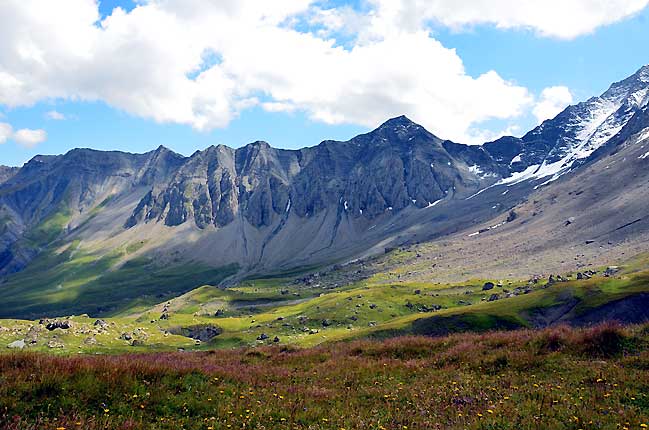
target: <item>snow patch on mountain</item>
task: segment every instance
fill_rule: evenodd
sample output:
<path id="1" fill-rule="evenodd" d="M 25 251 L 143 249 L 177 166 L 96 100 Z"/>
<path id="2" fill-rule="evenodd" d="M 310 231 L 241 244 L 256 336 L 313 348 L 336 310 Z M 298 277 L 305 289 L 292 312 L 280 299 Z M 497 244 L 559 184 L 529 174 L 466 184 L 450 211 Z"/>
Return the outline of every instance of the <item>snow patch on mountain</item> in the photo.
<path id="1" fill-rule="evenodd" d="M 439 199 L 441 200 L 438 200 L 434 202 L 429 202 L 428 206 L 425 208 L 429 208 L 434 207 L 442 201 L 444 199 Z"/>
<path id="2" fill-rule="evenodd" d="M 640 108 L 647 106 L 649 103 L 649 86 L 635 93 L 630 96 L 628 102 L 634 106 Z"/>
<path id="3" fill-rule="evenodd" d="M 637 143 L 638 141 L 638 143 L 643 141 L 649 139 L 649 128 L 646 128 L 638 134 Z"/>
<path id="4" fill-rule="evenodd" d="M 567 121 L 559 125 L 560 135 L 556 145 L 548 153 L 543 161 L 538 161 L 526 169 L 500 181 L 499 184 L 512 185 L 526 180 L 539 179 L 550 177 L 543 185 L 553 181 L 570 171 L 574 164 L 579 160 L 586 159 L 620 132 L 638 110 L 649 105 L 649 67 L 645 67 L 635 75 L 625 80 L 615 84 L 601 96 L 592 98 L 587 101 L 568 108 L 564 111 Z M 519 155 L 513 159 L 510 165 L 522 159 Z M 543 133 L 545 124 L 539 127 L 539 133 Z"/>
<path id="5" fill-rule="evenodd" d="M 480 166 L 476 165 L 472 165 L 474 166 L 468 166 L 468 171 L 477 176 L 481 179 L 485 179 L 491 177 L 496 177 L 498 176 L 494 173 L 488 172 L 485 173 Z"/>
<path id="6" fill-rule="evenodd" d="M 513 185 L 536 177 L 536 173 L 540 165 L 533 165 L 528 167 L 522 172 L 517 172 L 513 173 L 510 177 L 500 180 L 496 185 Z"/>

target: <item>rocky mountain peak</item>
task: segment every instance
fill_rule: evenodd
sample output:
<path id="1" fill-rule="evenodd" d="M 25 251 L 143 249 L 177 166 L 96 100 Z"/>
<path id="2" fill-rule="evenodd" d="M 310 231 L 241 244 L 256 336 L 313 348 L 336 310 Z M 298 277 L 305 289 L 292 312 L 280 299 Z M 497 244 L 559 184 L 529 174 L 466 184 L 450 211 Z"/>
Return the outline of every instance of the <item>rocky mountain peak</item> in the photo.
<path id="1" fill-rule="evenodd" d="M 422 126 L 412 121 L 404 115 L 390 119 L 374 130 L 366 134 L 352 140 L 356 143 L 371 144 L 381 144 L 385 143 L 401 145 L 407 145 L 424 141 L 435 141 L 441 144 L 441 140 L 429 132 Z"/>
<path id="2" fill-rule="evenodd" d="M 159 154 L 157 155 L 166 154 L 178 154 L 163 145 L 159 145 L 155 150 L 151 151 L 152 154 Z"/>
<path id="3" fill-rule="evenodd" d="M 402 127 L 422 127 L 417 124 L 411 120 L 405 115 L 400 116 L 396 117 L 386 120 L 382 125 L 378 127 L 378 130 L 387 129 L 394 129 Z"/>
<path id="4" fill-rule="evenodd" d="M 649 104 L 649 66 L 645 66 L 629 77 L 611 85 L 608 90 L 598 97 L 593 97 L 584 102 L 568 107 L 554 118 L 545 121 L 539 126 L 527 133 L 522 139 L 512 138 L 504 138 L 492 143 L 485 144 L 485 148 L 499 162 L 508 162 L 511 174 L 516 175 L 516 180 L 536 179 L 549 177 L 551 181 L 558 178 L 586 160 L 624 129 L 631 119 L 642 109 Z"/>
<path id="5" fill-rule="evenodd" d="M 252 148 L 256 148 L 271 149 L 271 147 L 269 143 L 268 142 L 259 140 L 248 144 L 248 145 L 245 146 Z"/>
<path id="6" fill-rule="evenodd" d="M 649 64 L 643 66 L 632 76 L 638 81 L 644 82 L 645 83 L 649 83 Z"/>
<path id="7" fill-rule="evenodd" d="M 649 65 L 645 65 L 638 71 L 639 79 L 640 79 L 644 82 L 648 82 L 649 84 Z"/>

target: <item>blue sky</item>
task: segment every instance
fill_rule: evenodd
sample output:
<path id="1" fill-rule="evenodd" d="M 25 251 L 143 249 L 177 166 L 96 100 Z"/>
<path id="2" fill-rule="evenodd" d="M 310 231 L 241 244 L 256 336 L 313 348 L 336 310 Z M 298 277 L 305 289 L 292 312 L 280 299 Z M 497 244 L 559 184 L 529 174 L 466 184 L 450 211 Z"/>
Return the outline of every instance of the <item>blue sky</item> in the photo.
<path id="1" fill-rule="evenodd" d="M 536 125 L 540 119 L 532 113 L 546 88 L 562 87 L 575 103 L 601 93 L 612 83 L 629 75 L 648 62 L 649 8 L 631 12 L 610 23 L 597 23 L 604 14 L 593 17 L 591 27 L 574 36 L 569 29 L 535 21 L 533 17 L 489 18 L 490 22 L 448 23 L 442 11 L 426 11 L 434 17 L 416 25 L 411 32 L 426 31 L 430 40 L 396 34 L 387 17 L 391 11 L 380 11 L 378 5 L 339 1 L 318 3 L 298 12 L 284 11 L 272 29 L 279 41 L 296 39 L 289 32 L 303 32 L 324 40 L 333 38 L 349 52 L 357 45 L 372 46 L 377 66 L 367 65 L 343 53 L 338 61 L 360 70 L 350 70 L 350 81 L 336 71 L 336 64 L 312 82 L 290 72 L 300 66 L 300 56 L 329 68 L 326 57 L 300 51 L 302 44 L 298 41 L 288 57 L 281 43 L 275 47 L 279 65 L 254 73 L 249 70 L 265 66 L 254 61 L 266 54 L 253 51 L 235 62 L 238 45 L 224 46 L 223 52 L 191 73 L 192 82 L 180 82 L 187 76 L 164 75 L 161 80 L 178 78 L 179 89 L 202 79 L 196 77 L 211 68 L 224 70 L 227 80 L 218 77 L 197 87 L 195 97 L 187 99 L 176 91 L 161 101 L 156 98 L 165 85 L 142 91 L 122 75 L 112 80 L 112 67 L 132 67 L 143 72 L 136 78 L 146 85 L 158 78 L 156 68 L 149 69 L 128 58 L 127 51 L 115 51 L 125 59 L 116 64 L 108 62 L 100 50 L 85 74 L 74 75 L 81 67 L 61 69 L 57 59 L 70 63 L 66 46 L 49 46 L 46 41 L 34 41 L 34 52 L 45 52 L 37 66 L 0 55 L 0 121 L 15 130 L 44 130 L 47 139 L 22 142 L 10 136 L 0 147 L 0 164 L 20 165 L 37 154 L 59 154 L 76 147 L 143 152 L 164 145 L 185 155 L 219 142 L 235 147 L 257 140 L 266 140 L 276 147 L 293 148 L 312 146 L 325 139 L 347 139 L 368 130 L 393 114 L 406 113 L 443 138 L 480 141 L 480 136 L 497 136 L 508 129 L 520 134 Z M 422 71 L 401 76 L 397 67 L 389 64 L 401 42 L 411 40 L 422 48 L 399 60 L 409 69 L 418 68 L 412 57 L 422 54 Z M 101 20 L 114 14 L 116 5 L 126 10 L 119 19 L 150 23 L 152 18 L 137 18 L 131 0 L 101 1 L 98 11 Z M 23 91 L 3 98 L 2 73 L 21 78 L 31 71 L 28 67 L 36 67 L 22 87 Z M 316 33 L 321 26 L 312 19 L 324 9 L 340 23 L 348 19 L 350 27 L 327 23 L 327 35 Z M 171 56 L 160 65 L 160 71 L 173 67 L 175 55 L 182 61 L 198 61 L 185 57 L 181 47 L 174 53 L 163 44 L 164 52 Z M 297 63 L 275 77 L 274 70 L 286 63 L 285 57 Z M 493 70 L 503 82 L 479 79 L 481 75 Z M 404 97 L 383 89 L 402 78 L 398 86 Z M 256 26 L 266 18 L 241 17 L 242 22 Z M 60 19 L 80 20 L 88 18 L 63 11 Z M 341 95 L 329 101 L 326 91 L 319 91 L 320 84 Z M 438 87 L 457 85 L 458 98 Z M 379 23 L 365 23 L 369 12 L 384 20 Z M 144 48 L 149 53 L 158 46 L 146 37 Z M 242 47 L 260 45 L 256 39 L 242 42 Z M 458 59 L 465 69 L 459 73 L 453 63 Z M 228 40 L 228 34 L 213 34 L 216 39 Z M 499 114 L 489 117 L 490 102 Z M 438 78 L 434 71 L 437 67 L 445 70 Z M 236 88 L 221 93 L 221 85 Z M 290 24 L 295 15 L 302 21 L 298 24 Z M 120 30 L 120 37 L 128 38 L 130 33 Z M 368 74 L 369 83 L 364 88 L 363 76 Z M 389 70 L 383 75 L 380 69 L 384 63 Z M 160 31 L 153 23 L 150 35 Z M 26 14 L 16 6 L 15 15 Z M 19 34 L 13 40 L 21 47 Z M 163 11 L 173 18 L 174 10 Z M 394 39 L 392 46 L 381 42 Z M 93 79 L 106 72 L 107 78 Z M 327 82 L 332 73 L 337 81 Z M 128 97 L 135 90 L 139 97 Z M 567 103 L 565 98 L 552 103 Z M 174 108 L 186 104 L 187 109 Z"/>

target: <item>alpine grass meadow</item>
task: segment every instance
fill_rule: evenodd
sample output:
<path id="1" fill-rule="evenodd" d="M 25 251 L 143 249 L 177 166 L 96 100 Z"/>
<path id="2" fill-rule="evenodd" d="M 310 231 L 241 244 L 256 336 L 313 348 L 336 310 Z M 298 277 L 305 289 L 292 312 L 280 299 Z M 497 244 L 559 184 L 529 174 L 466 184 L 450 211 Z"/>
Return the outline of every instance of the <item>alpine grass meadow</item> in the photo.
<path id="1" fill-rule="evenodd" d="M 436 338 L 405 337 L 382 341 L 353 341 L 303 349 L 287 346 L 276 346 L 191 353 L 147 353 L 99 356 L 56 356 L 28 353 L 3 354 L 0 358 L 2 375 L 0 424 L 6 429 L 219 429 L 223 428 L 324 429 L 362 428 L 375 429 L 512 429 L 645 428 L 649 405 L 649 325 L 625 327 L 607 322 L 585 330 L 561 326 L 546 329 L 454 335 Z"/>
<path id="2" fill-rule="evenodd" d="M 649 0 L 0 0 L 0 430 L 649 430 Z"/>

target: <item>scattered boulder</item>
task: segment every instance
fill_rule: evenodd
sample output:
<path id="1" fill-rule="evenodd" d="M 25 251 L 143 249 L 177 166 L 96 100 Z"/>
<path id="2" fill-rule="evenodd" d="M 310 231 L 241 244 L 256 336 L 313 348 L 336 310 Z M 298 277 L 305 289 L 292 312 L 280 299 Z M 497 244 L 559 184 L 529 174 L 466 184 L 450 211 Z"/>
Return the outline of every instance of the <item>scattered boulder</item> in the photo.
<path id="1" fill-rule="evenodd" d="M 269 336 L 264 333 L 260 334 L 257 338 L 258 341 L 263 341 L 269 339 Z"/>
<path id="2" fill-rule="evenodd" d="M 377 305 L 375 304 L 370 304 L 369 307 L 371 309 L 376 309 L 377 307 Z"/>
<path id="3" fill-rule="evenodd" d="M 579 280 L 583 280 L 584 278 L 584 274 L 580 272 L 578 272 L 576 276 L 576 279 Z"/>
<path id="4" fill-rule="evenodd" d="M 64 344 L 59 342 L 55 340 L 50 340 L 47 345 L 49 349 L 57 349 L 64 348 Z"/>
<path id="5" fill-rule="evenodd" d="M 17 340 L 13 342 L 12 342 L 7 345 L 7 348 L 12 349 L 24 349 L 26 345 L 25 340 Z"/>
<path id="6" fill-rule="evenodd" d="M 610 277 L 613 276 L 620 271 L 619 267 L 615 266 L 609 266 L 604 273 L 605 278 L 606 277 Z"/>
<path id="7" fill-rule="evenodd" d="M 280 338 L 277 336 L 275 336 L 273 340 L 274 343 L 276 343 L 280 342 Z"/>
<path id="8" fill-rule="evenodd" d="M 133 339 L 132 334 L 128 333 L 122 333 L 119 338 L 121 340 L 129 341 Z"/>
<path id="9" fill-rule="evenodd" d="M 414 293 L 415 295 L 419 295 L 421 294 L 421 290 L 419 289 L 415 290 Z"/>
<path id="10" fill-rule="evenodd" d="M 36 344 L 38 340 L 40 333 L 41 329 L 42 330 L 41 326 L 37 325 L 38 326 L 33 326 L 28 330 L 26 334 L 25 341 L 30 344 Z"/>
<path id="11" fill-rule="evenodd" d="M 328 327 L 332 325 L 331 321 L 327 319 L 324 319 L 321 324 L 322 324 L 323 327 Z"/>
<path id="12" fill-rule="evenodd" d="M 511 210 L 508 215 L 507 219 L 506 220 L 507 223 L 510 223 L 516 220 L 518 217 L 517 213 L 513 210 Z"/>
<path id="13" fill-rule="evenodd" d="M 491 302 L 496 301 L 500 299 L 500 296 L 497 294 L 493 294 L 489 297 L 488 301 Z"/>
<path id="14" fill-rule="evenodd" d="M 178 335 L 186 337 L 203 342 L 207 342 L 211 340 L 222 333 L 222 329 L 219 327 L 211 325 L 195 325 L 197 326 L 183 327 L 173 327 L 168 330 L 173 334 Z"/>
<path id="15" fill-rule="evenodd" d="M 216 317 L 220 317 L 224 315 L 225 311 L 223 309 L 219 309 L 215 312 L 214 316 Z"/>
<path id="16" fill-rule="evenodd" d="M 46 326 L 46 330 L 52 331 L 56 329 L 68 330 L 71 326 L 70 322 L 66 320 L 60 321 L 62 320 L 53 320 L 55 321 L 48 322 Z"/>
<path id="17" fill-rule="evenodd" d="M 491 290 L 495 287 L 495 284 L 492 282 L 487 282 L 483 285 L 482 290 L 482 291 L 486 291 Z"/>
<path id="18" fill-rule="evenodd" d="M 443 306 L 434 304 L 429 306 L 425 305 L 421 305 L 418 310 L 425 313 L 438 311 L 442 309 L 442 307 Z"/>
<path id="19" fill-rule="evenodd" d="M 92 337 L 86 337 L 88 338 L 84 339 L 84 344 L 87 345 L 91 346 L 92 345 L 96 345 L 97 343 L 97 341 L 95 337 L 91 336 Z"/>
<path id="20" fill-rule="evenodd" d="M 105 320 L 99 319 L 92 324 L 96 327 L 98 327 L 104 329 L 108 328 L 108 324 Z"/>
<path id="21" fill-rule="evenodd" d="M 565 225 L 566 226 L 568 226 L 574 223 L 575 221 L 575 217 L 570 217 L 566 220 Z"/>

